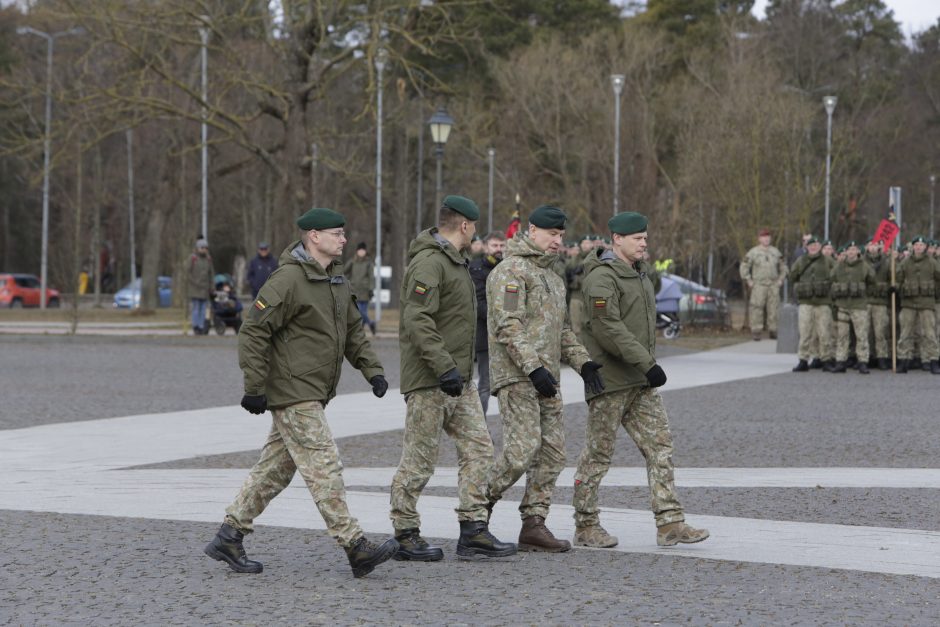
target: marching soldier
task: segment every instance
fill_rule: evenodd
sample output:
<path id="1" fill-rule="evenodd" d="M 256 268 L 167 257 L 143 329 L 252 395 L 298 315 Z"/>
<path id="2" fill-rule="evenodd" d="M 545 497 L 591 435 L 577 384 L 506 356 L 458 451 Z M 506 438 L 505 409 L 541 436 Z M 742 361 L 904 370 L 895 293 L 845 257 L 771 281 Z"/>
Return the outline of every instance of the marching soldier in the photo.
<path id="1" fill-rule="evenodd" d="M 476 293 L 463 252 L 469 245 L 479 218 L 479 209 L 473 201 L 461 196 L 450 195 L 445 198 L 439 214 L 439 226 L 422 232 L 411 244 L 408 252 L 410 260 L 402 281 L 400 329 L 401 363 L 401 391 L 405 396 L 407 407 L 405 433 L 401 460 L 391 486 L 391 518 L 400 547 L 396 560 L 437 561 L 443 558 L 443 549 L 428 544 L 421 536 L 417 500 L 434 471 L 442 430 L 454 439 L 458 456 L 458 484 L 459 504 L 456 510 L 460 528 L 457 555 L 464 558 L 509 556 L 516 553 L 516 545 L 500 542 L 489 532 L 486 481 L 493 466 L 494 449 L 473 377 L 476 321 Z"/>
<path id="2" fill-rule="evenodd" d="M 770 244 L 772 235 L 768 229 L 762 229 L 758 235 L 758 245 L 749 250 L 740 266 L 740 274 L 750 290 L 749 313 L 752 336 L 755 341 L 760 341 L 766 314 L 766 325 L 771 339 L 777 339 L 777 320 L 779 304 L 779 290 L 787 274 L 786 264 L 780 251 Z"/>
<path id="3" fill-rule="evenodd" d="M 875 284 L 875 274 L 871 267 L 860 256 L 860 252 L 856 242 L 850 241 L 845 246 L 845 259 L 837 263 L 831 274 L 831 294 L 836 307 L 837 328 L 836 363 L 831 372 L 838 373 L 846 373 L 850 347 L 850 331 L 854 330 L 857 361 L 856 368 L 860 374 L 868 374 L 869 345 L 868 290 Z"/>
<path id="4" fill-rule="evenodd" d="M 605 368 L 605 388 L 599 389 L 585 386 L 589 409 L 585 447 L 580 456 L 575 477 L 574 506 L 576 527 L 575 544 L 600 548 L 614 547 L 619 542 L 600 525 L 598 502 L 599 485 L 609 468 L 618 426 L 622 425 L 641 451 L 646 462 L 651 501 L 657 529 L 657 544 L 661 546 L 700 542 L 709 537 L 709 531 L 688 526 L 674 486 L 673 448 L 667 415 L 657 388 L 666 383 L 666 375 L 655 359 L 655 298 L 647 264 L 643 259 L 647 243 L 647 217 L 624 211 L 607 222 L 612 234 L 612 250 L 597 250 L 586 259 L 583 291 L 586 308 L 590 313 L 585 328 L 585 341 L 591 357 Z"/>
<path id="5" fill-rule="evenodd" d="M 598 369 L 567 323 L 565 301 L 565 286 L 551 268 L 562 243 L 567 217 L 559 208 L 545 205 L 532 211 L 527 231 L 518 233 L 508 242 L 504 260 L 492 271 L 487 281 L 488 325 L 492 386 L 498 398 L 503 421 L 504 447 L 488 486 L 490 509 L 522 475 L 527 473 L 525 495 L 519 508 L 523 523 L 519 538 L 519 550 L 562 552 L 570 549 L 570 543 L 556 538 L 545 525 L 556 480 L 565 463 L 563 403 L 558 386 L 561 362 L 566 362 L 578 371 L 589 387 L 603 389 Z"/>
<path id="6" fill-rule="evenodd" d="M 920 355 L 923 360 L 929 360 L 930 373 L 940 375 L 940 348 L 936 330 L 935 307 L 937 288 L 940 283 L 940 262 L 926 255 L 927 245 L 925 237 L 919 236 L 913 239 L 911 246 L 911 255 L 901 263 L 897 273 L 898 286 L 902 296 L 903 307 L 900 314 L 900 338 L 898 344 L 898 373 L 906 373 L 912 355 L 915 335 L 920 335 Z"/>
<path id="7" fill-rule="evenodd" d="M 831 339 L 832 317 L 830 294 L 830 276 L 834 263 L 831 258 L 821 254 L 822 246 L 817 237 L 811 236 L 805 241 L 806 252 L 797 259 L 790 273 L 799 304 L 798 309 L 799 341 L 797 366 L 793 368 L 793 372 L 805 372 L 810 369 L 809 358 L 814 355 L 831 369 L 833 365 L 832 343 Z M 816 341 L 818 349 L 813 346 Z"/>

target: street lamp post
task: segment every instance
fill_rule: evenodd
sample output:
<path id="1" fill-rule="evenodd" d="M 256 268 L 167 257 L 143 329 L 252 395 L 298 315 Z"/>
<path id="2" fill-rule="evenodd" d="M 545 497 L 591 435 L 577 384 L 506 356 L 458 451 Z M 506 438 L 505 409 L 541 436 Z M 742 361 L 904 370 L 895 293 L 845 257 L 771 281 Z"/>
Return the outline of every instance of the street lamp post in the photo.
<path id="1" fill-rule="evenodd" d="M 381 319 L 381 289 L 382 245 L 382 218 L 381 214 L 382 192 L 382 140 L 383 74 L 388 58 L 388 54 L 385 48 L 380 47 L 375 54 L 374 63 L 377 73 L 376 93 L 377 97 L 376 160 L 376 230 L 375 273 L 375 310 L 374 320 L 377 325 Z"/>
<path id="2" fill-rule="evenodd" d="M 823 99 L 824 106 L 827 113 L 827 141 L 826 174 L 825 206 L 824 239 L 829 240 L 830 190 L 831 166 L 832 123 L 832 116 L 837 103 L 837 96 L 825 96 Z"/>
<path id="3" fill-rule="evenodd" d="M 442 203 L 442 161 L 444 152 L 444 148 L 454 124 L 453 118 L 449 115 L 444 106 L 440 106 L 428 121 L 432 138 L 435 145 L 436 169 L 436 211 L 439 211 Z"/>
<path id="4" fill-rule="evenodd" d="M 21 26 L 16 29 L 17 34 L 22 35 L 32 34 L 45 39 L 47 43 L 47 67 L 45 105 L 44 160 L 42 203 L 41 265 L 40 280 L 41 284 L 40 303 L 41 309 L 45 309 L 47 305 L 48 251 L 49 192 L 51 149 L 52 74 L 54 41 L 60 37 L 70 35 L 79 35 L 84 33 L 84 29 L 80 27 L 54 33 L 49 33 L 37 30 L 27 26 Z"/>
<path id="5" fill-rule="evenodd" d="M 930 201 L 930 238 L 933 239 L 935 234 L 935 191 L 936 175 L 931 174 L 929 178 L 931 184 Z"/>
<path id="6" fill-rule="evenodd" d="M 208 187 L 207 176 L 208 164 L 207 141 L 208 134 L 207 119 L 208 114 L 207 105 L 207 49 L 209 33 L 209 16 L 202 15 L 199 30 L 201 41 L 201 95 L 203 104 L 202 109 L 201 138 L 201 222 L 202 236 L 208 240 L 208 226 L 207 222 L 208 204 Z"/>
<path id="7" fill-rule="evenodd" d="M 494 176 L 495 154 L 495 149 L 491 147 L 487 150 L 489 164 L 488 183 L 488 226 L 487 233 L 492 232 L 493 228 L 494 185 Z"/>
<path id="8" fill-rule="evenodd" d="M 624 84 L 625 76 L 621 74 L 614 74 L 610 77 L 615 97 L 615 135 L 613 185 L 613 215 L 619 214 L 619 182 L 620 160 L 620 102 Z"/>
<path id="9" fill-rule="evenodd" d="M 130 266 L 131 298 L 131 308 L 134 308 L 136 285 L 136 258 L 135 235 L 134 179 L 133 158 L 133 130 L 129 128 L 126 131 L 127 166 L 128 182 L 128 215 Z M 138 306 L 142 305 L 141 301 L 137 300 Z"/>

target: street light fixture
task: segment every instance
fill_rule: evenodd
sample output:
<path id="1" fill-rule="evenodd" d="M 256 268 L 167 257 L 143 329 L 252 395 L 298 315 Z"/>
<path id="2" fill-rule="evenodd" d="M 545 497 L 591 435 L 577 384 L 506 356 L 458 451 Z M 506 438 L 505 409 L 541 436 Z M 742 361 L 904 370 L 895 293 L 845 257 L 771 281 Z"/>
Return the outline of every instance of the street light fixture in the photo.
<path id="1" fill-rule="evenodd" d="M 837 96 L 824 96 L 823 102 L 827 115 L 827 146 L 826 169 L 825 213 L 824 239 L 829 240 L 830 190 L 831 168 L 832 121 L 833 113 L 837 103 Z"/>
<path id="2" fill-rule="evenodd" d="M 614 125 L 615 129 L 614 164 L 613 215 L 619 214 L 619 182 L 620 160 L 620 102 L 624 84 L 625 76 L 621 74 L 614 74 L 610 76 L 612 86 L 615 96 L 615 121 Z"/>
<path id="3" fill-rule="evenodd" d="M 48 251 L 49 193 L 51 147 L 52 74 L 54 41 L 59 37 L 84 34 L 85 30 L 81 27 L 77 27 L 64 31 L 49 33 L 26 26 L 21 26 L 16 29 L 17 34 L 22 35 L 32 34 L 45 39 L 47 43 L 47 69 L 45 103 L 44 162 L 42 200 L 41 270 L 40 275 L 41 286 L 40 301 L 40 309 L 45 309 L 47 305 Z"/>
<path id="4" fill-rule="evenodd" d="M 442 202 L 442 161 L 444 152 L 444 148 L 454 124 L 453 118 L 449 115 L 444 106 L 440 106 L 428 121 L 432 138 L 435 145 L 436 169 L 436 198 L 437 210 L 440 209 Z"/>
<path id="5" fill-rule="evenodd" d="M 376 229 L 375 272 L 375 304 L 374 321 L 377 325 L 381 319 L 381 286 L 382 248 L 382 217 L 381 213 L 382 195 L 382 162 L 383 82 L 383 75 L 388 59 L 388 54 L 386 48 L 380 47 L 376 52 L 373 62 L 377 73 L 376 93 L 377 103 L 376 152 Z"/>
<path id="6" fill-rule="evenodd" d="M 488 183 L 488 227 L 487 234 L 493 231 L 493 216 L 494 194 L 494 176 L 495 154 L 495 149 L 491 147 L 487 151 L 489 164 Z"/>

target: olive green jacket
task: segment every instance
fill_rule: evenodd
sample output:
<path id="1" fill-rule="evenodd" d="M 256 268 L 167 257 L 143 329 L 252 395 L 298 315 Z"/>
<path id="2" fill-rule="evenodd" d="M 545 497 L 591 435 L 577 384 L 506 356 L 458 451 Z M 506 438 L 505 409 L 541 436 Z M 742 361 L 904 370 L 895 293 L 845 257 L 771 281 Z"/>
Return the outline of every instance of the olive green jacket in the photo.
<path id="1" fill-rule="evenodd" d="M 335 394 L 344 357 L 368 379 L 385 373 L 362 329 L 362 322 L 348 282 L 341 273 L 339 262 L 330 263 L 326 269 L 308 256 L 300 241 L 295 241 L 281 254 L 278 267 L 269 277 L 251 306 L 238 335 L 239 364 L 244 374 L 244 390 L 247 395 L 267 395 L 269 407 L 277 409 L 309 401 L 328 402 Z"/>
<path id="2" fill-rule="evenodd" d="M 834 304 L 838 307 L 844 309 L 866 309 L 868 304 L 868 290 L 875 287 L 875 273 L 871 266 L 859 256 L 854 262 L 847 259 L 837 262 L 831 273 L 831 294 Z"/>
<path id="3" fill-rule="evenodd" d="M 591 358 L 571 328 L 567 316 L 565 282 L 552 270 L 557 256 L 538 249 L 524 232 L 518 232 L 507 244 L 504 260 L 496 266 L 487 278 L 488 340 L 492 394 L 496 395 L 499 389 L 516 382 L 529 381 L 528 375 L 539 367 L 545 367 L 560 383 L 560 364 L 564 361 L 580 372 L 581 366 Z"/>
<path id="4" fill-rule="evenodd" d="M 888 306 L 890 302 L 889 298 L 890 294 L 889 290 L 891 283 L 891 261 L 889 257 L 883 254 L 871 255 L 866 252 L 865 259 L 871 266 L 875 274 L 875 280 L 873 285 L 868 289 L 868 301 L 870 305 Z"/>
<path id="5" fill-rule="evenodd" d="M 912 255 L 903 261 L 897 271 L 897 281 L 901 295 L 901 307 L 911 309 L 931 309 L 935 306 L 937 289 L 940 285 L 940 262 L 925 254 L 918 256 Z"/>
<path id="6" fill-rule="evenodd" d="M 799 303 L 809 305 L 831 305 L 831 275 L 835 262 L 829 257 L 824 256 L 820 252 L 813 256 L 807 253 L 800 256 L 794 264 L 790 272 L 790 278 L 794 283 L 794 290 Z"/>
<path id="7" fill-rule="evenodd" d="M 361 259 L 356 255 L 353 258 L 347 261 L 343 269 L 343 272 L 350 284 L 353 293 L 356 297 L 358 301 L 367 302 L 370 300 L 370 293 L 374 288 L 374 260 L 368 256 Z"/>
<path id="8" fill-rule="evenodd" d="M 214 268 L 212 258 L 208 255 L 202 256 L 197 253 L 193 253 L 190 257 L 188 271 L 188 297 L 192 299 L 209 299 L 211 290 L 213 289 Z"/>
<path id="9" fill-rule="evenodd" d="M 439 376 L 456 367 L 466 381 L 472 379 L 476 324 L 476 294 L 465 256 L 439 234 L 436 227 L 421 232 L 412 242 L 408 250 L 409 262 L 402 280 L 399 335 L 401 364 L 401 393 L 406 394 L 414 390 L 439 386 Z"/>
<path id="10" fill-rule="evenodd" d="M 630 265 L 620 259 L 611 251 L 597 251 L 588 256 L 585 263 L 585 277 L 582 291 L 587 319 L 582 336 L 592 359 L 604 366 L 601 372 L 605 385 L 605 394 L 649 384 L 645 375 L 655 364 L 655 339 L 656 305 L 652 282 L 649 275 L 649 265 L 642 260 Z M 586 390 L 587 401 L 597 396 Z"/>

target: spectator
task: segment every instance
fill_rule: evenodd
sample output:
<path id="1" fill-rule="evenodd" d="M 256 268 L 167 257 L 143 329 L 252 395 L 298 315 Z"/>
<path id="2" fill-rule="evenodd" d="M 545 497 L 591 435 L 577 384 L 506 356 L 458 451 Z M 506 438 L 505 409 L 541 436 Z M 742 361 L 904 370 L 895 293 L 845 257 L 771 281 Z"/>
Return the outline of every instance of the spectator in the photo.
<path id="1" fill-rule="evenodd" d="M 188 294 L 191 301 L 191 319 L 194 335 L 204 335 L 208 334 L 207 307 L 213 285 L 214 270 L 212 259 L 209 253 L 207 240 L 201 238 L 196 241 L 195 251 L 190 258 L 188 273 Z"/>
<path id="2" fill-rule="evenodd" d="M 344 265 L 343 272 L 348 280 L 364 325 L 368 326 L 374 336 L 376 333 L 376 324 L 368 316 L 368 305 L 373 296 L 374 275 L 373 260 L 368 257 L 368 250 L 365 242 L 360 242 L 357 246 L 355 256 Z"/>
<path id="3" fill-rule="evenodd" d="M 270 255 L 269 245 L 265 242 L 258 243 L 258 250 L 257 255 L 250 261 L 247 273 L 247 278 L 252 294 L 252 299 L 256 298 L 258 293 L 271 273 L 278 267 L 278 263 L 276 259 Z"/>

